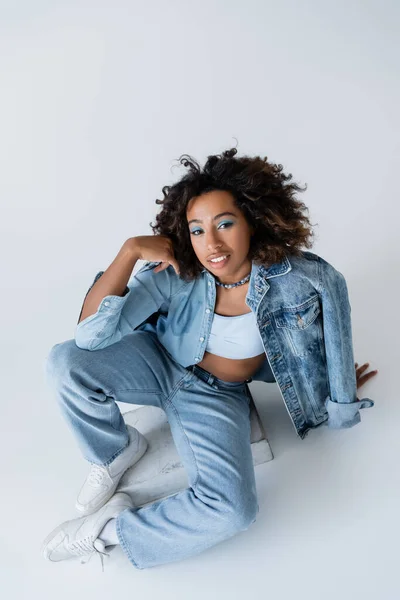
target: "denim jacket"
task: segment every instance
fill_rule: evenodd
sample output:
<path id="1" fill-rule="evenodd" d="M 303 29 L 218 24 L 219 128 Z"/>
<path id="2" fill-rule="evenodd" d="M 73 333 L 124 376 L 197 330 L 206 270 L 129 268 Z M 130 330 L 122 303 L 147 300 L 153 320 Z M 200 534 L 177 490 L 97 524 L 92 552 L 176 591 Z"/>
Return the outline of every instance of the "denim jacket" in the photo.
<path id="1" fill-rule="evenodd" d="M 359 409 L 374 406 L 374 401 L 368 398 L 357 399 L 351 323 L 351 310 L 345 277 L 323 258 L 309 251 L 303 251 L 302 256 L 286 255 L 282 261 L 266 267 L 253 262 L 245 303 L 254 312 L 266 355 L 264 362 L 251 379 L 277 383 L 297 435 L 303 440 L 310 430 L 324 424 L 333 429 L 350 428 L 361 421 Z M 103 298 L 96 312 L 76 325 L 75 340 L 78 347 L 92 351 L 106 348 L 134 330 L 154 331 L 163 345 L 176 361 L 185 367 L 198 363 L 203 359 L 211 329 L 216 297 L 216 284 L 213 276 L 205 267 L 195 280 L 187 283 L 177 275 L 172 265 L 155 274 L 153 268 L 160 263 L 147 261 L 130 279 L 122 296 L 110 295 Z M 99 271 L 89 289 L 87 294 L 104 271 Z"/>

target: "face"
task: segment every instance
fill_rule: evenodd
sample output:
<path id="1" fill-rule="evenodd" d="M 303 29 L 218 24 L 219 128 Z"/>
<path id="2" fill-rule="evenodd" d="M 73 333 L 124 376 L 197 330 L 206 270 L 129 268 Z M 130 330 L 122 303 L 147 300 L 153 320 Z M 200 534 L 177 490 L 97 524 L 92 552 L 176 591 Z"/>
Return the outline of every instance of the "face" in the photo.
<path id="1" fill-rule="evenodd" d="M 188 204 L 186 214 L 192 247 L 200 263 L 222 283 L 234 283 L 245 277 L 251 270 L 251 261 L 248 257 L 251 237 L 253 230 L 247 221 L 244 215 L 234 202 L 231 192 L 216 190 L 191 199 Z M 209 257 L 214 254 L 221 254 L 228 255 L 228 259 L 220 264 L 210 262 Z M 221 214 L 227 212 L 232 214 Z"/>

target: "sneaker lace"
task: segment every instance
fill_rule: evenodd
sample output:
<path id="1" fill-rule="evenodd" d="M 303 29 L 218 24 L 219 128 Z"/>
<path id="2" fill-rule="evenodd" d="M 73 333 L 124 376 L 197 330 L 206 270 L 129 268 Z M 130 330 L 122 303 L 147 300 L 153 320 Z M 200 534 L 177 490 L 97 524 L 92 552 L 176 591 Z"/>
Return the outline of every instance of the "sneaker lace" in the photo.
<path id="1" fill-rule="evenodd" d="M 82 556 L 81 564 L 86 564 L 90 560 L 93 555 L 97 554 L 100 558 L 102 567 L 102 571 L 104 572 L 104 556 L 109 556 L 110 553 L 105 551 L 105 545 L 103 541 L 97 537 L 94 541 L 89 537 L 83 539 L 72 542 L 68 546 L 69 551 L 77 556 Z"/>
<path id="2" fill-rule="evenodd" d="M 91 470 L 88 478 L 88 482 L 91 486 L 95 487 L 99 486 L 102 482 L 104 478 L 106 472 L 104 467 L 100 465 L 94 464 L 92 462 Z"/>

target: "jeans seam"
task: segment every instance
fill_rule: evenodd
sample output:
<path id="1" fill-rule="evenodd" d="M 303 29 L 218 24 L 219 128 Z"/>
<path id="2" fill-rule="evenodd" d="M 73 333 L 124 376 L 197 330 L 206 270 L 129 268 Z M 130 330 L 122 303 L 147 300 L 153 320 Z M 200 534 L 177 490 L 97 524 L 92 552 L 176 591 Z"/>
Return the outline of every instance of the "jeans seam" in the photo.
<path id="1" fill-rule="evenodd" d="M 89 459 L 85 457 L 85 461 L 86 460 L 92 464 L 98 464 L 101 466 L 107 466 L 112 462 L 128 447 L 130 443 L 129 432 L 128 433 L 128 441 L 126 445 L 117 451 L 104 463 L 94 463 L 94 461 Z M 111 426 L 115 429 L 114 425 L 112 421 L 112 405 L 110 404 L 109 422 Z M 106 397 L 112 394 L 106 393 Z M 127 431 L 126 425 L 125 423 L 125 427 Z"/>
<path id="2" fill-rule="evenodd" d="M 160 389 L 151 389 L 145 390 L 142 388 L 125 388 L 121 389 L 117 389 L 111 390 L 105 394 L 108 396 L 112 396 L 117 392 L 135 391 L 139 391 L 144 394 L 150 393 L 151 394 L 160 394 Z"/>
<path id="3" fill-rule="evenodd" d="M 138 569 L 142 569 L 136 562 L 133 558 L 131 553 L 124 539 L 121 528 L 119 520 L 119 518 L 123 511 L 117 515 L 116 524 L 116 530 L 119 541 L 122 548 L 127 555 L 131 563 Z M 127 509 L 125 510 L 129 510 L 131 509 Z"/>
<path id="4" fill-rule="evenodd" d="M 172 395 L 171 393 L 168 397 L 164 397 L 166 401 L 175 413 L 178 424 L 187 441 L 189 447 L 192 454 L 196 470 L 197 475 L 195 481 L 190 485 L 194 490 L 198 483 L 200 476 L 197 462 L 196 457 L 189 439 L 185 430 L 183 426 L 178 412 L 173 404 L 170 399 Z M 181 386 L 180 384 L 177 390 L 176 388 L 174 394 Z M 182 383 L 182 379 L 180 383 Z"/>
<path id="5" fill-rule="evenodd" d="M 112 414 L 113 410 L 112 412 L 113 405 L 111 402 L 109 405 L 109 421 L 112 427 L 115 429 L 112 418 Z"/>

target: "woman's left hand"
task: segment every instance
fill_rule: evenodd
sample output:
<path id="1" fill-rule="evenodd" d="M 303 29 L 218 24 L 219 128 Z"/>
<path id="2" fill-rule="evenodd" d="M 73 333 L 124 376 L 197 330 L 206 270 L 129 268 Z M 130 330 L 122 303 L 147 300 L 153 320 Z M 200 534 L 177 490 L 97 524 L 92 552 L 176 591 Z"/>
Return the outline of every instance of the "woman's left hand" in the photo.
<path id="1" fill-rule="evenodd" d="M 367 382 L 370 378 L 375 376 L 378 372 L 378 370 L 374 370 L 369 372 L 362 375 L 369 365 L 369 363 L 365 363 L 362 365 L 358 367 L 358 363 L 357 362 L 355 363 L 356 373 L 357 389 Z M 361 399 L 357 398 L 357 402 Z"/>

